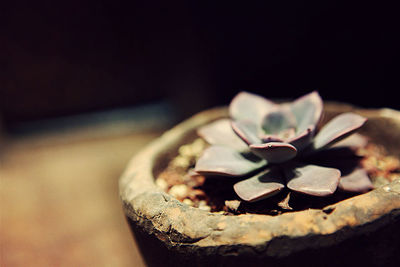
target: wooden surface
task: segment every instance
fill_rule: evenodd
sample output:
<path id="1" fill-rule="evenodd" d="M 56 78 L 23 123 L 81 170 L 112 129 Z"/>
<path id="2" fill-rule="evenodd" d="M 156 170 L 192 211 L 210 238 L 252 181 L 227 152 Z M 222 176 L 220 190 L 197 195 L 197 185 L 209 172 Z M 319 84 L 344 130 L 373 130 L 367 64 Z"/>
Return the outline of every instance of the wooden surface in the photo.
<path id="1" fill-rule="evenodd" d="M 0 189 L 1 196 L 0 203 L 0 241 L 1 251 L 0 266 L 145 266 L 131 235 L 124 217 L 118 195 L 118 179 L 131 156 L 150 141 L 159 135 L 160 131 L 118 135 L 102 136 L 92 131 L 81 133 L 77 131 L 69 134 L 59 133 L 3 139 L 0 151 L 1 162 L 0 175 L 1 180 Z"/>

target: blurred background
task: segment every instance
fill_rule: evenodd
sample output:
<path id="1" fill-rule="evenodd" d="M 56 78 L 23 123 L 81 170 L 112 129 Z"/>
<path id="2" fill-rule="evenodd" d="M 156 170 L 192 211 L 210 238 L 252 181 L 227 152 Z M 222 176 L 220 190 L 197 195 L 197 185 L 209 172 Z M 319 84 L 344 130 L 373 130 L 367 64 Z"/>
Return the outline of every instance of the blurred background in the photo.
<path id="1" fill-rule="evenodd" d="M 227 104 L 238 91 L 245 90 L 273 98 L 294 98 L 316 89 L 325 100 L 349 102 L 362 107 L 388 107 L 399 109 L 398 46 L 398 16 L 396 8 L 384 2 L 359 3 L 344 1 L 285 1 L 281 2 L 261 1 L 240 2 L 224 1 L 64 1 L 41 1 L 3 1 L 1 5 L 0 59 L 0 101 L 1 217 L 1 266 L 16 266 L 30 262 L 30 266 L 62 265 L 67 266 L 140 266 L 143 262 L 130 236 L 119 206 L 117 180 L 130 157 L 170 126 L 205 108 Z"/>
<path id="2" fill-rule="evenodd" d="M 319 90 L 324 99 L 350 102 L 367 107 L 399 107 L 398 100 L 392 97 L 400 84 L 396 68 L 398 51 L 398 29 L 396 8 L 384 3 L 355 3 L 332 1 L 325 3 L 318 1 L 286 1 L 278 3 L 269 1 L 258 1 L 233 3 L 224 1 L 152 1 L 83 1 L 29 1 L 25 4 L 9 1 L 2 4 L 2 33 L 0 38 L 2 59 L 1 111 L 5 125 L 10 129 L 17 123 L 45 118 L 144 104 L 153 101 L 168 100 L 181 114 L 188 115 L 207 107 L 225 104 L 240 90 L 246 90 L 274 98 L 293 98 L 315 89 Z"/>

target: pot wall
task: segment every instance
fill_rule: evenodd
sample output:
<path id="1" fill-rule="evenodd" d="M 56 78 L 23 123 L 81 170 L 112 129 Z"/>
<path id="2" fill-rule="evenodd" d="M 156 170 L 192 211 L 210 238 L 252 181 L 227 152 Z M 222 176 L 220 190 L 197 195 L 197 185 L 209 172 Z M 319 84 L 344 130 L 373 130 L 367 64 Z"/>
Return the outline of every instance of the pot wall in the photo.
<path id="1" fill-rule="evenodd" d="M 196 209 L 181 203 L 155 186 L 154 178 L 159 172 L 176 153 L 178 147 L 194 137 L 195 129 L 213 120 L 227 115 L 226 108 L 206 111 L 195 116 L 170 130 L 133 158 L 120 180 L 120 193 L 127 219 L 145 258 L 150 266 L 184 266 L 188 265 L 203 266 L 209 265 L 214 266 L 274 266 L 307 265 L 315 262 L 317 266 L 341 266 L 346 265 L 389 266 L 400 261 L 396 248 L 400 247 L 400 199 L 400 178 L 385 186 L 364 194 L 340 202 L 320 210 L 308 210 L 284 214 L 279 216 L 253 215 L 226 216 Z M 360 110 L 348 105 L 330 103 L 325 105 L 326 119 L 345 111 L 354 111 L 370 119 L 363 129 L 363 133 L 371 137 L 373 141 L 384 145 L 391 154 L 400 156 L 400 113 L 389 109 L 379 110 Z"/>

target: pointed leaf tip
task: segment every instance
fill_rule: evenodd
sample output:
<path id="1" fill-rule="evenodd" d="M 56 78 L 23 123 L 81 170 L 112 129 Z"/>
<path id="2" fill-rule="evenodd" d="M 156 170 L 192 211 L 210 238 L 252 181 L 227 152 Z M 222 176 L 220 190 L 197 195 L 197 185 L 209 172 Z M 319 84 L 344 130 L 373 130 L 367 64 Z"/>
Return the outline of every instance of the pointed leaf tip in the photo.
<path id="1" fill-rule="evenodd" d="M 243 120 L 233 121 L 232 119 L 231 123 L 231 127 L 234 133 L 244 142 L 249 145 L 252 144 L 257 144 L 261 143 L 260 137 L 259 139 L 258 136 L 258 126 L 254 122 L 247 120 Z"/>
<path id="2" fill-rule="evenodd" d="M 269 163 L 280 163 L 285 162 L 293 158 L 297 155 L 297 149 L 292 145 L 287 143 L 277 142 L 268 142 L 270 143 L 258 144 L 254 144 L 250 145 L 250 150 L 256 155 L 264 159 Z"/>
<path id="3" fill-rule="evenodd" d="M 350 113 L 344 113 L 337 116 L 330 121 L 324 126 L 322 128 L 315 137 L 313 143 L 313 148 L 316 150 L 329 146 L 330 146 L 348 136 L 354 132 L 358 129 L 365 123 L 366 119 L 363 117 L 354 113 L 348 112 Z"/>
<path id="4" fill-rule="evenodd" d="M 305 149 L 312 141 L 313 136 L 315 131 L 315 127 L 314 126 L 310 126 L 305 130 L 304 131 L 299 133 L 295 136 L 286 141 L 296 147 L 296 149 L 301 150 Z"/>
<path id="5" fill-rule="evenodd" d="M 297 124 L 297 133 L 303 132 L 310 127 L 315 127 L 318 123 L 322 115 L 323 107 L 323 102 L 318 92 L 314 91 L 307 94 L 297 99 L 291 103 L 291 108 L 296 118 Z"/>

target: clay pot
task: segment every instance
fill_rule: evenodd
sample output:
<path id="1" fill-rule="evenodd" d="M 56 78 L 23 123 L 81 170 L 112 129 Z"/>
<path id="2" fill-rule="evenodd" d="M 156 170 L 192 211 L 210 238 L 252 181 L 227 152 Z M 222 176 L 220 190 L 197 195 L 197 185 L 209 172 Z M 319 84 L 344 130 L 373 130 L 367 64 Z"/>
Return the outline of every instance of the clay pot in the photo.
<path id="1" fill-rule="evenodd" d="M 187 206 L 161 190 L 154 183 L 155 178 L 177 152 L 178 147 L 191 141 L 196 137 L 195 129 L 216 119 L 227 116 L 227 108 L 217 108 L 200 113 L 175 127 L 156 140 L 132 159 L 120 180 L 120 195 L 126 216 L 136 240 L 146 261 L 149 266 L 348 266 L 400 266 L 400 188 L 400 176 L 390 183 L 379 187 L 367 193 L 350 198 L 321 209 L 311 209 L 274 216 L 252 214 L 229 216 L 210 212 Z M 375 143 L 383 145 L 392 156 L 400 157 L 400 112 L 388 109 L 370 110 L 358 109 L 346 104 L 324 103 L 325 119 L 347 111 L 352 111 L 367 117 L 369 121 L 361 128 L 361 133 L 370 137 Z"/>

